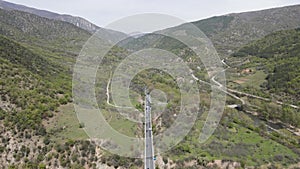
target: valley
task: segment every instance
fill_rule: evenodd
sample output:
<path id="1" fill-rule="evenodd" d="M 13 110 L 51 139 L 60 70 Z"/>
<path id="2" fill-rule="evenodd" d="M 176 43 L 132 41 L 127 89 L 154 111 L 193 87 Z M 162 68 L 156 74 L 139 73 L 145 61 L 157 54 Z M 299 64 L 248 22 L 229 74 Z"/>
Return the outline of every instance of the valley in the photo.
<path id="1" fill-rule="evenodd" d="M 300 47 L 300 5 L 219 16 L 192 22 L 197 27 L 202 30 L 214 45 L 219 55 L 223 70 L 209 74 L 201 60 L 188 46 L 174 39 L 160 35 L 159 31 L 136 37 L 129 37 L 112 48 L 103 59 L 103 64 L 98 68 L 95 83 L 96 101 L 105 119 L 116 131 L 133 138 L 144 138 L 144 124 L 132 121 L 118 112 L 118 108 L 128 108 L 135 112 L 144 111 L 145 85 L 151 91 L 156 91 L 161 100 L 151 99 L 160 103 L 162 107 L 153 107 L 151 132 L 156 136 L 166 131 L 176 120 L 180 111 L 181 92 L 176 79 L 166 72 L 156 69 L 149 69 L 139 72 L 131 81 L 129 88 L 130 103 L 135 107 L 124 107 L 116 104 L 112 98 L 112 78 L 114 71 L 126 57 L 142 49 L 153 48 L 169 51 L 181 58 L 190 68 L 189 74 L 199 89 L 200 104 L 194 126 L 181 142 L 165 153 L 156 155 L 155 167 L 163 169 L 201 168 L 300 168 L 300 162 Z M 144 167 L 143 159 L 122 157 L 111 153 L 97 145 L 97 139 L 89 138 L 85 131 L 87 124 L 78 121 L 73 94 L 74 87 L 72 83 L 73 69 L 77 58 L 87 40 L 98 30 L 116 37 L 125 37 L 123 33 L 99 27 L 82 18 L 58 14 L 0 1 L 0 127 L 0 168 L 69 168 L 73 169 L 98 168 L 140 169 Z M 211 137 L 204 144 L 198 141 L 208 115 L 211 104 L 211 87 L 226 94 L 226 105 L 219 124 Z M 185 24 L 166 29 L 173 32 L 186 31 Z M 225 73 L 227 81 L 220 81 L 218 73 Z M 165 95 L 160 95 L 159 91 L 163 91 Z"/>

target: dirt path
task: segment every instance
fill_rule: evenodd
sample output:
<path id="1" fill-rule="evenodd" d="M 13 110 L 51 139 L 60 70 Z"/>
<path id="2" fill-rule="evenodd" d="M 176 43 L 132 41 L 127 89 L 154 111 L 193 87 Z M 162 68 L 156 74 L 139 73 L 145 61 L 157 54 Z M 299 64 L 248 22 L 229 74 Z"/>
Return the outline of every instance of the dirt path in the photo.
<path id="1" fill-rule="evenodd" d="M 115 105 L 110 103 L 110 93 L 109 88 L 111 81 L 111 77 L 110 77 L 107 84 L 106 91 L 107 101 L 106 101 L 108 105 L 118 108 L 129 108 L 127 109 L 131 108 L 130 109 L 133 107 L 124 107 Z"/>

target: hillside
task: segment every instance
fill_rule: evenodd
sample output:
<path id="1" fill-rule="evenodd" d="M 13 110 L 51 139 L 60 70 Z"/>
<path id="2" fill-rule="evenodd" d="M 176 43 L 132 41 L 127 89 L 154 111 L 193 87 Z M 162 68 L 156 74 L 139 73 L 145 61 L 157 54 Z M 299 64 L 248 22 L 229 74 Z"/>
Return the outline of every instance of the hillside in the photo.
<path id="1" fill-rule="evenodd" d="M 0 114 L 1 136 L 0 149 L 1 153 L 0 160 L 0 167 L 5 168 L 9 167 L 28 168 L 38 167 L 45 157 L 41 157 L 48 153 L 45 149 L 51 150 L 51 147 L 56 143 L 52 142 L 49 147 L 49 131 L 46 131 L 47 127 L 43 124 L 60 111 L 59 107 L 71 101 L 71 75 L 70 70 L 81 47 L 90 35 L 87 31 L 81 29 L 69 23 L 47 19 L 28 13 L 17 11 L 8 11 L 0 9 L 0 47 L 1 85 Z M 40 152 L 43 147 L 43 153 Z M 20 161 L 23 161 L 21 166 Z"/>
<path id="2" fill-rule="evenodd" d="M 272 44 L 274 40 L 268 37 L 275 35 L 281 30 L 292 29 L 300 27 L 300 5 L 279 8 L 214 17 L 199 21 L 192 22 L 198 27 L 211 39 L 219 53 L 221 58 L 226 58 L 225 62 L 233 67 L 226 71 L 229 88 L 259 96 L 268 98 L 268 101 L 252 97 L 248 97 L 244 95 L 236 94 L 238 100 L 228 96 L 227 101 L 227 105 L 238 105 L 242 99 L 245 103 L 239 111 L 227 108 L 219 126 L 215 132 L 212 139 L 202 146 L 196 140 L 204 121 L 201 117 L 191 132 L 183 141 L 164 156 L 166 162 L 173 160 L 179 168 L 185 168 L 187 163 L 192 163 L 191 167 L 207 166 L 212 160 L 223 159 L 220 163 L 229 164 L 233 161 L 237 161 L 244 168 L 247 166 L 254 166 L 263 168 L 266 163 L 273 164 L 268 167 L 286 168 L 291 164 L 299 161 L 299 130 L 300 122 L 299 109 L 295 109 L 284 104 L 294 104 L 299 105 L 297 98 L 300 98 L 292 93 L 299 90 L 298 83 L 289 84 L 285 78 L 293 78 L 297 79 L 298 62 L 295 62 L 295 66 L 287 66 L 292 60 L 288 61 L 281 66 L 286 68 L 281 74 L 278 67 L 276 73 L 274 65 L 284 63 L 285 57 L 283 53 L 282 57 L 277 57 L 277 49 L 282 47 Z M 140 37 L 129 39 L 119 45 L 132 52 L 151 47 L 167 50 L 176 54 L 188 62 L 190 67 L 194 69 L 195 75 L 203 80 L 207 80 L 206 73 L 196 68 L 198 66 L 202 67 L 201 62 L 194 58 L 195 54 L 183 44 L 176 40 L 156 34 L 160 31 Z M 262 58 L 256 57 L 252 59 L 248 57 L 232 57 L 231 54 L 236 52 L 241 48 L 249 44 L 256 43 L 260 39 L 265 39 L 275 50 L 269 51 L 271 56 L 275 56 L 279 60 L 273 59 L 267 60 Z M 291 40 L 285 45 L 284 33 L 276 39 L 285 47 L 290 46 L 286 52 L 298 53 L 297 38 L 294 36 L 286 37 Z M 274 76 L 282 76 L 281 87 L 278 86 L 276 90 L 272 88 Z M 177 27 L 167 29 L 162 31 L 179 32 L 185 31 L 185 24 Z M 257 48 L 251 48 L 248 52 L 257 52 Z M 210 106 L 204 101 L 203 105 L 204 109 Z M 202 98 L 209 98 L 204 91 Z M 258 47 L 267 46 L 257 43 Z M 285 153 L 279 153 L 277 148 L 281 149 L 280 151 Z M 292 59 L 299 59 L 298 55 Z M 290 154 L 283 158 L 284 154 Z M 276 102 L 283 102 L 283 105 Z M 287 126 L 295 126 L 290 128 Z"/>
<path id="3" fill-rule="evenodd" d="M 1 109 L 7 109 L 7 105 L 10 105 L 10 109 L 6 112 L 8 116 L 4 119 L 13 126 L 17 126 L 17 130 L 32 129 L 44 129 L 40 127 L 42 118 L 50 117 L 51 111 L 56 110 L 59 103 L 58 96 L 59 93 L 65 93 L 67 101 L 69 99 L 71 93 L 66 91 L 69 79 L 67 76 L 65 70 L 58 65 L 56 65 L 36 54 L 19 44 L 0 35 L 0 41 L 1 75 Z M 27 118 L 21 123 L 19 122 L 20 118 Z M 27 117 L 22 117 L 25 113 Z M 52 79 L 55 78 L 55 81 Z"/>
<path id="4" fill-rule="evenodd" d="M 217 16 L 197 21 L 191 22 L 206 34 L 211 40 L 214 44 L 219 53 L 219 54 L 227 56 L 231 54 L 241 46 L 246 44 L 252 41 L 263 37 L 269 34 L 280 30 L 291 29 L 300 27 L 300 5 L 276 8 L 259 11 L 248 12 L 231 14 L 221 16 Z M 170 29 L 174 31 L 184 29 L 185 24 L 178 26 Z"/>
<path id="5" fill-rule="evenodd" d="M 217 16 L 197 21 L 191 22 L 193 24 L 206 34 L 207 37 L 212 41 L 220 56 L 222 58 L 229 56 L 241 47 L 252 41 L 257 40 L 269 34 L 280 30 L 293 29 L 300 27 L 300 5 L 294 5 L 296 6 L 291 6 L 250 12 L 231 14 L 221 16 Z M 161 31 L 157 31 L 152 34 L 147 34 L 138 38 L 132 38 L 121 44 L 123 47 L 133 51 L 149 47 L 155 47 L 163 49 L 170 49 L 175 50 L 176 48 L 181 49 L 186 48 L 177 41 L 157 34 Z M 185 30 L 186 24 L 174 27 L 162 31 L 176 32 L 175 31 Z"/>
<path id="6" fill-rule="evenodd" d="M 115 36 L 125 36 L 125 34 L 120 32 L 106 29 L 100 27 L 90 22 L 83 18 L 69 15 L 64 14 L 60 14 L 44 10 L 41 10 L 25 6 L 8 2 L 1 0 L 0 1 L 0 8 L 6 10 L 14 10 L 21 11 L 32 14 L 42 17 L 54 20 L 66 22 L 70 23 L 80 28 L 89 32 L 90 33 L 94 33 L 99 30 L 102 31 L 106 31 Z"/>
<path id="7" fill-rule="evenodd" d="M 233 56 L 238 57 L 250 57 L 250 60 L 254 60 L 257 59 L 256 63 L 249 63 L 248 66 L 257 67 L 263 67 L 268 76 L 266 77 L 267 83 L 265 87 L 272 93 L 276 94 L 285 98 L 287 94 L 296 102 L 300 95 L 300 66 L 300 29 L 292 29 L 294 30 L 281 31 L 271 34 L 257 41 L 255 41 L 243 47 L 233 54 Z"/>
<path id="8" fill-rule="evenodd" d="M 35 112 L 39 117 L 44 117 L 44 113 L 50 110 L 56 110 L 60 104 L 59 99 L 61 103 L 65 103 L 70 99 L 71 91 L 71 75 L 70 71 L 81 48 L 85 41 L 89 38 L 90 34 L 87 32 L 71 24 L 65 22 L 52 20 L 27 13 L 18 11 L 8 11 L 0 9 L 0 15 L 1 53 L 1 58 L 12 64 L 12 67 L 6 67 L 8 70 L 4 70 L 12 73 L 18 70 L 13 67 L 21 67 L 31 74 L 30 76 L 24 75 L 17 76 L 21 84 L 25 83 L 28 89 L 34 89 L 27 91 L 21 88 L 19 92 L 9 83 L 5 83 L 5 87 L 13 87 L 13 89 L 5 91 L 9 98 L 15 96 L 14 101 L 18 100 L 18 104 L 22 103 L 21 111 L 16 112 Z M 6 81 L 15 80 L 14 78 L 3 74 L 5 76 L 2 80 Z M 40 119 L 39 123 L 35 121 L 35 125 L 40 125 L 42 119 L 35 116 L 27 116 L 34 119 Z M 32 99 L 36 101 L 32 102 L 27 102 Z M 26 125 L 26 123 L 20 123 L 19 125 Z M 36 111 L 28 111 L 32 109 L 36 109 Z M 7 71 L 9 70 L 15 70 L 13 72 Z M 26 93 L 26 97 L 21 93 Z M 26 98 L 31 95 L 31 99 Z M 30 77 L 34 78 L 31 82 Z M 18 105 L 15 109 L 19 110 Z M 41 104 L 35 103 L 36 102 L 41 102 Z M 46 100 L 41 97 L 47 98 Z M 37 86 L 33 86 L 35 83 Z"/>
<path id="9" fill-rule="evenodd" d="M 1 73 L 0 90 L 1 94 L 0 103 L 0 120 L 1 132 L 0 147 L 0 168 L 45 168 L 56 168 L 60 167 L 67 168 L 96 168 L 96 166 L 105 162 L 111 165 L 120 165 L 127 166 L 140 160 L 131 160 L 118 157 L 120 162 L 115 160 L 113 155 L 106 153 L 105 157 L 103 151 L 96 151 L 97 145 L 91 141 L 86 140 L 87 137 L 77 119 L 74 110 L 71 97 L 72 79 L 72 69 L 75 62 L 76 58 L 87 39 L 92 35 L 89 32 L 69 23 L 45 18 L 32 14 L 20 11 L 6 10 L 0 9 L 0 67 Z M 117 51 L 116 53 L 125 53 Z"/>
<path id="10" fill-rule="evenodd" d="M 89 139 L 84 130 L 87 124 L 79 123 L 73 106 L 72 91 L 72 72 L 76 57 L 91 34 L 92 30 L 85 30 L 71 23 L 60 21 L 55 14 L 10 4 L 10 8 L 17 8 L 17 10 L 0 9 L 0 127 L 0 168 L 72 168 L 76 169 L 91 168 L 143 168 L 143 160 L 121 157 L 100 148 L 94 141 Z M 296 132 L 300 124 L 298 109 L 293 109 L 287 105 L 280 105 L 271 100 L 266 100 L 236 95 L 246 102 L 239 109 L 226 107 L 220 123 L 211 138 L 202 145 L 198 140 L 211 104 L 210 86 L 199 83 L 201 106 L 197 120 L 191 131 L 181 142 L 166 153 L 157 155 L 157 168 L 215 168 L 265 168 L 287 168 L 298 163 L 300 159 L 300 136 Z M 234 56 L 230 56 L 224 60 L 233 67 L 226 72 L 229 76 L 229 85 L 238 80 L 241 84 L 234 83 L 236 89 L 276 99 L 281 98 L 288 103 L 297 101 L 299 90 L 299 29 L 285 31 L 273 32 L 280 29 L 298 27 L 299 6 L 294 6 L 247 13 L 226 15 L 195 22 L 213 41 L 224 56 L 234 52 Z M 132 137 L 143 137 L 143 124 L 133 122 L 120 115 L 113 100 L 109 98 L 110 92 L 111 69 L 117 67 L 130 54 L 141 49 L 154 47 L 170 51 L 180 56 L 194 71 L 194 75 L 202 80 L 210 80 L 197 56 L 183 44 L 173 39 L 152 34 L 137 38 L 130 38 L 120 43 L 120 47 L 114 47 L 103 59 L 103 65 L 99 66 L 95 87 L 97 101 L 106 120 L 115 130 Z M 160 70 L 152 69 L 139 72 L 132 80 L 129 87 L 130 100 L 136 109 L 143 109 L 144 86 L 165 91 L 167 102 L 167 108 L 154 115 L 153 132 L 156 136 L 170 127 L 176 119 L 180 109 L 180 91 L 176 82 L 170 75 Z M 228 95 L 226 105 L 238 105 L 241 101 Z M 169 28 L 170 31 L 184 30 L 184 26 Z M 250 78 L 248 82 L 239 78 Z M 137 66 L 134 62 L 128 67 Z M 27 12 L 18 10 L 32 10 Z"/>
<path id="11" fill-rule="evenodd" d="M 96 31 L 99 27 L 82 18 L 78 17 L 74 17 L 69 15 L 62 15 L 44 10 L 41 10 L 28 7 L 25 6 L 12 3 L 1 0 L 0 2 L 0 6 L 2 9 L 9 10 L 16 10 L 25 12 L 50 19 L 58 20 L 68 22 L 92 33 Z"/>
<path id="12" fill-rule="evenodd" d="M 240 91 L 239 95 L 245 100 L 244 111 L 252 116 L 254 115 L 265 121 L 273 123 L 275 128 L 279 127 L 291 131 L 296 131 L 294 134 L 299 136 L 300 119 L 299 108 L 299 80 L 300 76 L 299 71 L 300 57 L 299 52 L 300 40 L 300 30 L 299 29 L 286 30 L 278 31 L 260 39 L 252 42 L 242 47 L 230 57 L 226 58 L 226 63 L 230 65 L 230 67 L 227 71 L 227 87 L 234 90 Z M 281 129 L 276 131 L 284 136 Z M 245 93 L 251 96 L 249 97 L 245 97 Z M 294 126 L 291 128 L 288 126 Z"/>
<path id="13" fill-rule="evenodd" d="M 18 42 L 31 49 L 36 53 L 42 54 L 42 56 L 59 63 L 60 64 L 65 64 L 69 65 L 76 60 L 74 60 L 77 55 L 80 51 L 82 46 L 85 42 L 91 35 L 91 34 L 71 24 L 65 22 L 52 20 L 27 13 L 18 11 L 8 11 L 0 9 L 0 34 L 5 36 Z"/>

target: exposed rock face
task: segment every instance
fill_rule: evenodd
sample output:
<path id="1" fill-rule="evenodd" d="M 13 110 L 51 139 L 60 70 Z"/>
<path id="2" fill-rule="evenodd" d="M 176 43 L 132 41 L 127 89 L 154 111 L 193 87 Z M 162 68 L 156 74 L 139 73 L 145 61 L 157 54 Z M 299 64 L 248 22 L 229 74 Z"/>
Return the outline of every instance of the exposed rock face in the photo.
<path id="1" fill-rule="evenodd" d="M 84 19 L 79 17 L 76 17 L 68 15 L 58 15 L 54 18 L 49 18 L 52 19 L 59 20 L 71 23 L 78 27 L 79 27 L 92 33 L 97 31 L 100 27 L 99 27 Z"/>
<path id="2" fill-rule="evenodd" d="M 94 33 L 94 32 L 101 27 L 99 27 L 90 22 L 85 19 L 79 17 L 75 17 L 70 15 L 62 15 L 55 13 L 43 10 L 36 9 L 20 5 L 15 4 L 0 0 L 0 6 L 2 9 L 9 10 L 16 10 L 26 12 L 33 14 L 50 19 L 58 20 L 67 22 L 75 25 L 81 28 L 90 32 L 90 33 Z"/>

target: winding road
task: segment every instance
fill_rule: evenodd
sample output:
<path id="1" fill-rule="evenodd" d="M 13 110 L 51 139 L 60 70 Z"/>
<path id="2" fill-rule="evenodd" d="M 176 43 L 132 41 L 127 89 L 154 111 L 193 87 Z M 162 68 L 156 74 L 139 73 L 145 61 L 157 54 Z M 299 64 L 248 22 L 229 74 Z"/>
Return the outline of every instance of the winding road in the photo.
<path id="1" fill-rule="evenodd" d="M 210 80 L 216 84 L 215 87 L 216 87 L 220 90 L 224 92 L 230 96 L 240 101 L 243 106 L 245 103 L 245 101 L 241 98 L 236 95 L 234 94 L 236 94 L 253 98 L 259 99 L 265 101 L 272 101 L 271 99 L 262 97 L 247 93 L 227 88 L 226 88 L 220 83 L 216 80 L 216 78 L 220 73 L 225 72 L 227 69 L 232 68 L 227 64 L 226 63 L 224 58 L 221 62 L 223 62 L 221 63 L 227 67 L 227 68 L 215 74 Z M 282 102 L 278 101 L 273 101 L 276 103 L 280 105 L 286 105 L 296 109 L 299 109 L 299 106 L 294 105 L 290 104 L 286 104 Z M 212 86 L 212 84 L 201 80 L 194 76 L 196 75 L 192 74 L 192 76 L 195 80 L 208 85 Z M 191 70 L 190 70 L 191 72 L 193 71 Z"/>
<path id="2" fill-rule="evenodd" d="M 218 87 L 216 88 L 224 92 L 230 96 L 238 100 L 242 103 L 242 105 L 246 104 L 246 102 L 241 98 L 234 94 L 236 94 L 241 95 L 258 99 L 265 101 L 272 101 L 271 99 L 262 97 L 247 93 L 231 89 L 225 87 L 215 79 L 219 74 L 219 73 L 224 72 L 228 69 L 231 68 L 228 64 L 225 63 L 225 59 L 223 59 L 222 62 L 227 68 L 215 74 L 211 79 L 216 85 L 214 85 L 205 81 L 203 81 L 199 79 L 192 73 L 194 71 L 190 70 L 192 76 L 195 80 L 208 85 Z M 273 101 L 276 103 L 280 105 L 287 105 L 293 108 L 298 109 L 299 109 L 299 106 L 294 105 L 290 104 L 284 104 L 283 102 L 277 101 Z M 298 131 L 294 131 L 290 128 L 287 127 L 287 129 L 296 135 L 300 136 L 300 130 Z M 266 128 L 267 127 L 270 129 L 279 133 L 281 133 L 281 132 L 266 124 Z M 253 112 L 247 112 L 251 114 Z M 238 106 L 236 105 L 231 108 Z"/>

